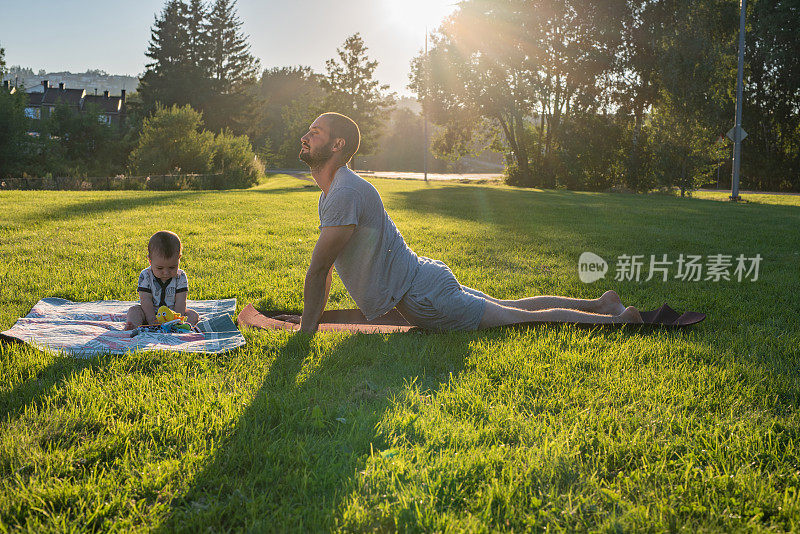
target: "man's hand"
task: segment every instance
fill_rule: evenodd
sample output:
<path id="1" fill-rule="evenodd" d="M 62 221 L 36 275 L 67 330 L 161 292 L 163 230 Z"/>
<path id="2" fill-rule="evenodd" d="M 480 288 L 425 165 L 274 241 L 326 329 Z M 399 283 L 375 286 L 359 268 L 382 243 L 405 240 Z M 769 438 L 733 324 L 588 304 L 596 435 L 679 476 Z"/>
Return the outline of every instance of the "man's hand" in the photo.
<path id="1" fill-rule="evenodd" d="M 334 262 L 351 238 L 355 229 L 355 225 L 323 227 L 313 252 L 311 262 L 305 278 L 304 293 L 304 307 L 299 331 L 310 333 L 316 332 L 323 311 L 328 298 L 332 277 L 332 271 Z"/>

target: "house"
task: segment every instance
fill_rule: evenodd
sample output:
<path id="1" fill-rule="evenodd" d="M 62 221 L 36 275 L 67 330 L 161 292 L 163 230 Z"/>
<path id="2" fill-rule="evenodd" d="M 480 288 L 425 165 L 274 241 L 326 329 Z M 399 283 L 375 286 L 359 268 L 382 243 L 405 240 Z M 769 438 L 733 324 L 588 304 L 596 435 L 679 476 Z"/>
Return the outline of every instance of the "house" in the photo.
<path id="1" fill-rule="evenodd" d="M 8 80 L 4 80 L 3 83 L 3 90 L 13 95 L 16 91 L 16 87 L 11 86 Z"/>
<path id="2" fill-rule="evenodd" d="M 99 112 L 99 120 L 104 123 L 119 126 L 126 116 L 126 93 L 123 88 L 120 96 L 110 96 L 108 91 L 104 91 L 102 95 L 87 95 L 85 89 L 68 89 L 63 82 L 58 84 L 58 87 L 51 87 L 47 80 L 42 80 L 42 90 L 28 93 L 28 104 L 25 111 L 27 117 L 36 120 L 46 119 L 53 111 L 58 104 L 65 103 L 77 113 L 84 113 L 93 107 Z"/>

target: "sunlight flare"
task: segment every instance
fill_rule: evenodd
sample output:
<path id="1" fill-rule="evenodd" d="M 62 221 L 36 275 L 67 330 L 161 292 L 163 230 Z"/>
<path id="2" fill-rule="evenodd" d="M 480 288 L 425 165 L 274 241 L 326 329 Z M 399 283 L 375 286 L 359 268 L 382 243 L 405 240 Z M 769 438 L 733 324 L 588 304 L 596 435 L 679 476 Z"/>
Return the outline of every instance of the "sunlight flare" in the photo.
<path id="1" fill-rule="evenodd" d="M 424 33 L 426 26 L 430 31 L 437 26 L 457 8 L 457 0 L 385 0 L 386 14 L 390 21 L 399 28 L 409 33 Z"/>

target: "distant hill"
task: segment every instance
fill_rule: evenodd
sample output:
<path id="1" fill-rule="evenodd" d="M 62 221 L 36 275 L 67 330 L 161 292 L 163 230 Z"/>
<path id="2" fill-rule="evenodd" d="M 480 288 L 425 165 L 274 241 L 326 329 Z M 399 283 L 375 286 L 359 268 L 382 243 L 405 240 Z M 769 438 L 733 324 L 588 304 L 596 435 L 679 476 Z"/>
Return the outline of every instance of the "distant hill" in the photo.
<path id="1" fill-rule="evenodd" d="M 87 94 L 102 93 L 107 90 L 111 95 L 118 95 L 123 88 L 129 95 L 138 89 L 139 79 L 133 76 L 109 74 L 101 70 L 88 70 L 84 73 L 72 73 L 67 71 L 59 72 L 47 72 L 40 70 L 35 74 L 33 69 L 14 66 L 9 68 L 7 73 L 3 76 L 3 80 L 8 80 L 13 87 L 14 83 L 25 87 L 26 92 L 42 91 L 42 81 L 47 80 L 51 86 L 56 86 L 60 83 L 64 83 L 66 88 L 85 89 Z"/>

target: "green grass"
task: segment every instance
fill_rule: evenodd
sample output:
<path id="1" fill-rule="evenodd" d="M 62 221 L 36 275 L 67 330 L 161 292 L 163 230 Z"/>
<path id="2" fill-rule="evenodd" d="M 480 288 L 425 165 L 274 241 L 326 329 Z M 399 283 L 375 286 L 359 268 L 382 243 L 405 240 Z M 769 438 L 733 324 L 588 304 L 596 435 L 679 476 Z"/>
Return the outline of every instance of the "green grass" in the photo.
<path id="1" fill-rule="evenodd" d="M 669 197 L 519 190 L 498 186 L 375 180 L 391 216 L 416 252 L 447 261 L 461 282 L 507 299 L 542 293 L 589 297 L 615 287 L 627 302 L 648 310 L 667 301 L 676 308 L 708 312 L 707 321 L 687 331 L 592 330 L 553 326 L 460 334 L 318 335 L 311 338 L 286 333 L 245 330 L 248 346 L 220 357 L 148 352 L 81 360 L 49 356 L 22 345 L 0 344 L 0 531 L 54 532 L 81 531 L 496 531 L 797 531 L 800 527 L 800 305 L 800 197 L 765 197 L 743 204 Z M 252 190 L 217 192 L 0 192 L 0 328 L 6 329 L 43 296 L 59 296 L 73 300 L 136 299 L 136 275 L 146 264 L 146 240 L 152 232 L 168 227 L 182 236 L 191 299 L 238 297 L 238 305 L 301 310 L 303 277 L 317 233 L 317 189 L 293 178 L 277 177 Z M 758 282 L 615 282 L 612 276 L 588 286 L 578 282 L 576 259 L 586 249 L 612 260 L 620 254 L 760 254 L 764 257 Z M 329 306 L 342 308 L 354 305 L 337 279 Z"/>

